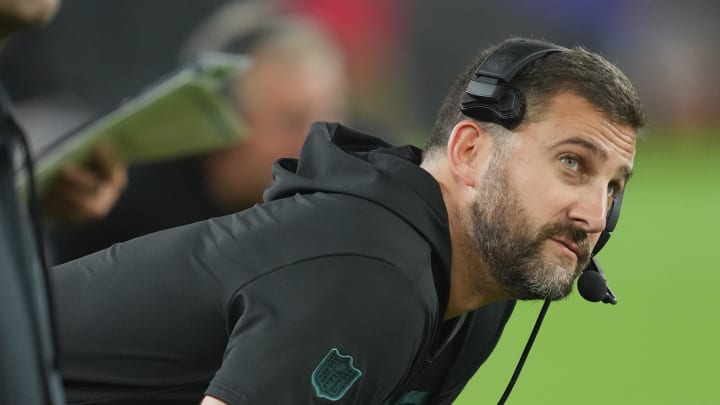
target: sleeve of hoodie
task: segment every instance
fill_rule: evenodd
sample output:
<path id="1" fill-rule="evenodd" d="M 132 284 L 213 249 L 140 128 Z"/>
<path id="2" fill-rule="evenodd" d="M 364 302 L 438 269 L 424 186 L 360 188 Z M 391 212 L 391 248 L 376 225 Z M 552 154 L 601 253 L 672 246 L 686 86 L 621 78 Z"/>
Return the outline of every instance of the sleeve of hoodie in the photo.
<path id="1" fill-rule="evenodd" d="M 381 404 L 407 373 L 429 335 L 432 322 L 431 300 L 421 295 L 415 283 L 426 283 L 428 280 L 411 280 L 392 264 L 369 257 L 348 255 L 317 258 L 281 268 L 252 282 L 238 291 L 231 304 L 228 319 L 234 321 L 222 365 L 205 393 L 231 404 Z"/>

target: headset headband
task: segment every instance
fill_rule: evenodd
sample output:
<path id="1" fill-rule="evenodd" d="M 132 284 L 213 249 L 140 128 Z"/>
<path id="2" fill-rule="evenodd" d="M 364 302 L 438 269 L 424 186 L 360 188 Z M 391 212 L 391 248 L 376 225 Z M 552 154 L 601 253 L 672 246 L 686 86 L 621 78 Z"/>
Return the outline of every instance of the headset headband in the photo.
<path id="1" fill-rule="evenodd" d="M 494 51 L 480 64 L 475 73 L 475 77 L 468 85 L 465 93 L 461 99 L 461 113 L 481 121 L 496 123 L 508 129 L 513 129 L 522 121 L 525 111 L 525 98 L 521 92 L 509 85 L 513 77 L 524 67 L 529 63 L 550 53 L 568 51 L 567 48 L 547 43 L 522 41 L 524 42 L 511 42 L 499 47 Z"/>

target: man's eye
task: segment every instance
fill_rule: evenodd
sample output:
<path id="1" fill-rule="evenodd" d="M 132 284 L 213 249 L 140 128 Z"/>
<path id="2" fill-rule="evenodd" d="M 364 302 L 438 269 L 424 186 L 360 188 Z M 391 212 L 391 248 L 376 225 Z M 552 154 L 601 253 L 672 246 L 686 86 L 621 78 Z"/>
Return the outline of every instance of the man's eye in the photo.
<path id="1" fill-rule="evenodd" d="M 579 160 L 571 156 L 566 156 L 561 158 L 561 161 L 564 165 L 573 170 L 577 170 L 579 167 Z"/>

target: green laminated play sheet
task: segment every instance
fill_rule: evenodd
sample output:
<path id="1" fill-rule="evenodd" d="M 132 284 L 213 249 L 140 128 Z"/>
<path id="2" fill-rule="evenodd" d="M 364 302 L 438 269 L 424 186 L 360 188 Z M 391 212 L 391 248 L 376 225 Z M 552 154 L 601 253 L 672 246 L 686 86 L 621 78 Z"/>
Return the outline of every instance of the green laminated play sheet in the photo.
<path id="1" fill-rule="evenodd" d="M 139 94 L 120 103 L 119 107 L 67 134 L 36 155 L 35 177 L 38 190 L 42 191 L 47 184 L 64 165 L 71 162 L 80 163 L 89 159 L 95 149 L 101 144 L 107 147 L 113 155 L 130 165 L 173 158 L 210 151 L 239 141 L 244 135 L 242 125 L 233 109 L 230 93 L 232 78 L 244 71 L 249 64 L 248 59 L 234 55 L 218 54 L 208 54 L 176 70 L 150 86 Z M 24 191 L 27 178 L 20 177 L 19 187 Z"/>

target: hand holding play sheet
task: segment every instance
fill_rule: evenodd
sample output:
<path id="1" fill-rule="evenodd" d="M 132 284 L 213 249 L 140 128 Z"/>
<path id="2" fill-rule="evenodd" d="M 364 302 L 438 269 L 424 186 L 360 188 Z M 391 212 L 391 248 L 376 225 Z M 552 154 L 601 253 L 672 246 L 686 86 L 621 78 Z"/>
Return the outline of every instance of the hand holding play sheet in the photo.
<path id="1" fill-rule="evenodd" d="M 127 167 L 125 163 L 113 156 L 107 147 L 100 145 L 87 163 L 83 165 L 71 162 L 64 166 L 50 183 L 41 198 L 42 209 L 46 216 L 55 220 L 77 222 L 100 219 L 108 214 L 127 185 Z"/>

